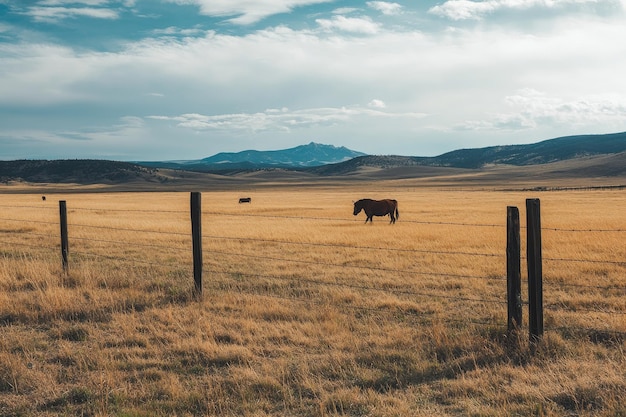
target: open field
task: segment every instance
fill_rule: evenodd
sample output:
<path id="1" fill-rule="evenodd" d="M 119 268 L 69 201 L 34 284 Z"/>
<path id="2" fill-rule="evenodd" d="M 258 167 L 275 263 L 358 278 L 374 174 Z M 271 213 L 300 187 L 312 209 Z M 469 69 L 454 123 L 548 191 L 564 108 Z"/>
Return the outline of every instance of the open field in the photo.
<path id="1" fill-rule="evenodd" d="M 0 194 L 0 415 L 177 416 L 363 416 L 452 415 L 626 416 L 626 217 L 626 195 L 624 189 L 541 192 L 422 188 L 410 182 L 390 181 L 373 185 L 363 182 L 313 187 L 273 186 L 203 193 L 204 296 L 194 300 L 188 192 L 89 192 L 64 194 L 49 188 L 46 201 L 34 193 Z M 537 346 L 529 346 L 526 323 L 518 338 L 506 334 L 506 206 L 518 206 L 524 227 L 526 198 L 540 198 L 542 213 L 545 335 Z M 365 215 L 352 216 L 352 201 L 364 197 L 398 199 L 400 221 L 390 226 L 387 218 L 375 217 L 373 225 L 364 225 Z M 70 243 L 69 272 L 62 271 L 59 245 L 58 200 L 67 200 Z M 252 197 L 252 204 L 237 204 L 243 195 Z"/>

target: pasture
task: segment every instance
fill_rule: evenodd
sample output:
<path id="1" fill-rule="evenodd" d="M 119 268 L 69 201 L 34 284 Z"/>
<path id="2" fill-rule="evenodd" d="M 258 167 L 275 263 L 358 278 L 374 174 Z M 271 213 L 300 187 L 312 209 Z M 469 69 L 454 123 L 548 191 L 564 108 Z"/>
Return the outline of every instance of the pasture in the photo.
<path id="1" fill-rule="evenodd" d="M 626 217 L 626 196 L 623 190 L 588 191 L 520 192 L 421 189 L 390 185 L 368 190 L 356 185 L 346 188 L 269 188 L 232 192 L 202 192 L 204 288 L 202 300 L 194 299 L 188 192 L 45 194 L 1 194 L 0 207 L 0 415 L 175 416 L 390 416 L 470 415 L 605 416 L 626 415 Z M 524 325 L 518 337 L 507 334 L 506 277 L 506 206 L 518 206 L 525 226 L 525 198 L 541 198 L 545 335 L 535 347 L 528 344 L 527 305 L 523 310 Z M 399 221 L 389 225 L 389 217 L 374 217 L 372 224 L 364 224 L 365 213 L 353 217 L 353 201 L 363 198 L 398 199 Z M 61 268 L 58 200 L 67 200 L 70 250 L 68 274 Z M 527 302 L 525 262 L 522 258 L 522 299 Z M 253 198 L 250 204 L 238 204 L 242 195 Z"/>

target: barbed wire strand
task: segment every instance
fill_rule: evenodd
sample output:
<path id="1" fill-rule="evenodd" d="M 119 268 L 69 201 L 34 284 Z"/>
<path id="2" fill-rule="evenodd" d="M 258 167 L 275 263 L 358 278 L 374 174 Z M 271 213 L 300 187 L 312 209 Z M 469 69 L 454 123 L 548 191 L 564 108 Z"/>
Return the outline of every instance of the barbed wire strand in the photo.
<path id="1" fill-rule="evenodd" d="M 4 218 L 0 218 L 0 220 L 7 221 L 24 222 L 42 224 L 49 224 L 58 226 L 60 222 L 56 221 L 56 222 L 37 220 L 27 219 Z"/>
<path id="2" fill-rule="evenodd" d="M 172 232 L 162 231 L 143 229 L 139 229 L 116 227 L 95 225 L 91 225 L 72 223 L 68 223 L 68 227 L 79 227 L 100 229 L 107 230 L 122 231 L 129 232 L 150 233 L 167 235 L 178 236 L 190 236 L 192 233 Z"/>
<path id="3" fill-rule="evenodd" d="M 313 216 L 300 216 L 278 215 L 257 214 L 249 213 L 216 212 L 211 212 L 202 210 L 203 215 L 238 217 L 271 218 L 278 219 L 303 220 L 316 220 L 339 221 L 353 223 L 363 223 L 362 218 L 350 218 L 340 217 L 336 218 Z M 403 219 L 402 223 L 412 223 L 434 225 L 472 226 L 475 227 L 503 227 L 503 224 L 477 224 L 456 222 L 426 221 L 411 220 Z"/>
<path id="4" fill-rule="evenodd" d="M 548 227 L 542 226 L 542 230 L 548 231 L 569 232 L 626 232 L 626 229 L 591 229 L 593 228 L 587 229 L 572 229 L 562 228 Z"/>
<path id="5" fill-rule="evenodd" d="M 617 336 L 621 338 L 626 338 L 626 332 L 608 329 L 601 329 L 589 328 L 574 326 L 565 327 L 561 326 L 559 327 L 547 328 L 550 329 L 563 332 L 568 331 L 572 331 L 572 330 L 586 333 L 611 334 Z"/>
<path id="6" fill-rule="evenodd" d="M 328 282 L 320 281 L 301 277 L 293 278 L 261 274 L 252 274 L 240 272 L 237 272 L 237 275 L 249 277 L 284 280 L 293 282 L 296 278 L 298 282 L 303 282 L 325 286 L 330 286 L 343 287 L 363 290 L 376 291 L 390 293 L 397 295 L 411 295 L 427 297 L 432 297 L 457 300 L 462 301 L 479 302 L 501 304 L 506 304 L 506 302 L 499 300 L 476 299 L 476 298 L 454 296 L 438 294 L 405 290 L 387 289 L 346 283 Z M 233 272 L 221 271 L 224 274 L 229 274 Z"/>
<path id="7" fill-rule="evenodd" d="M 59 210 L 58 206 L 43 205 L 41 206 L 35 206 L 5 205 L 0 205 L 0 208 L 21 209 L 35 209 L 40 210 L 42 209 L 47 210 Z M 45 204 L 47 203 L 42 203 Z"/>
<path id="8" fill-rule="evenodd" d="M 383 250 L 399 252 L 405 252 L 458 255 L 493 257 L 498 257 L 503 255 L 498 254 L 455 251 L 442 251 L 411 249 L 403 249 L 380 247 L 360 246 L 342 245 L 323 243 L 297 242 L 273 240 L 268 239 L 215 236 L 203 236 L 203 239 L 222 239 L 256 241 L 262 242 L 273 243 L 295 244 L 319 246 L 349 248 L 373 250 Z M 94 228 L 108 230 L 147 233 L 152 233 L 168 235 L 189 236 L 189 233 L 177 232 L 171 232 L 143 229 L 125 228 L 106 226 L 71 223 L 68 226 L 77 227 Z M 543 259 L 547 261 L 563 262 L 594 263 L 604 263 L 616 265 L 626 265 L 626 262 L 613 260 L 576 259 L 566 258 L 558 258 L 544 257 Z M 58 222 L 52 222 L 33 220 L 28 220 L 29 222 L 43 224 L 58 225 Z M 26 220 L 22 219 L 18 219 L 0 218 L 0 220 L 15 221 L 22 222 Z"/>
<path id="9" fill-rule="evenodd" d="M 344 221 L 357 222 L 362 222 L 361 219 L 334 218 L 314 216 L 299 216 L 277 215 L 258 214 L 248 213 L 233 213 L 205 211 L 203 209 L 202 213 L 207 215 L 241 217 L 255 217 L 268 218 L 289 219 L 312 220 Z M 162 213 L 166 213 L 189 214 L 187 210 L 136 209 L 95 208 L 78 207 L 69 207 L 69 211 L 89 211 L 112 212 Z M 474 223 L 452 222 L 414 220 L 409 220 L 405 219 L 401 222 L 418 224 L 435 225 L 469 226 L 476 227 L 505 227 L 505 224 L 486 224 Z M 583 229 L 565 228 L 542 226 L 542 230 L 548 231 L 569 232 L 626 232 L 626 229 L 609 229 L 591 228 Z M 56 209 L 56 207 L 42 206 L 24 206 L 0 205 L 3 208 L 21 208 L 44 209 Z M 527 226 L 521 226 L 523 230 Z"/>
<path id="10" fill-rule="evenodd" d="M 386 272 L 393 272 L 397 273 L 421 275 L 437 276 L 441 276 L 455 278 L 484 279 L 499 280 L 503 280 L 503 278 L 495 277 L 491 278 L 482 276 L 460 275 L 429 272 L 422 272 L 414 270 L 405 270 L 370 266 L 352 265 L 338 264 L 334 263 L 310 261 L 299 259 L 282 258 L 248 254 L 236 253 L 212 250 L 211 253 L 216 254 L 236 256 L 265 260 L 291 262 L 313 265 L 326 266 L 331 267 L 352 268 L 372 270 Z"/>
<path id="11" fill-rule="evenodd" d="M 604 260 L 580 259 L 561 258 L 543 257 L 541 258 L 546 261 L 561 262 L 587 263 L 610 264 L 624 266 L 626 266 L 626 261 Z"/>
<path id="12" fill-rule="evenodd" d="M 81 250 L 77 251 L 73 250 L 70 254 L 70 256 L 75 257 L 76 255 L 80 256 L 101 258 L 113 261 L 120 261 L 130 263 L 135 263 L 154 266 L 159 267 L 164 267 L 168 265 L 161 262 L 157 263 L 140 259 L 132 259 L 116 256 L 106 255 L 87 252 Z M 173 264 L 168 266 L 174 266 Z"/>
<path id="13" fill-rule="evenodd" d="M 55 248 L 52 248 L 48 246 L 36 245 L 26 243 L 18 242 L 14 242 L 0 241 L 0 244 L 5 244 L 8 246 L 12 246 L 14 245 L 26 247 L 40 250 L 41 251 L 54 251 L 59 250 L 60 244 Z"/>
<path id="14" fill-rule="evenodd" d="M 191 248 L 179 248 L 171 246 L 172 245 L 167 246 L 151 244 L 140 243 L 134 242 L 121 242 L 117 240 L 97 239 L 82 237 L 77 237 L 73 236 L 71 240 L 77 240 L 91 242 L 113 244 L 131 243 L 132 246 L 143 247 L 149 248 L 162 249 L 166 251 L 189 251 Z"/>
<path id="15" fill-rule="evenodd" d="M 300 302 L 310 304 L 314 304 L 326 307 L 327 306 L 337 307 L 337 304 L 332 304 L 329 302 L 324 302 L 313 299 L 307 299 L 300 297 L 286 297 L 274 294 L 245 293 L 244 295 L 270 298 L 293 302 Z M 462 320 L 452 318 L 442 321 L 445 322 L 467 325 L 467 323 L 478 325 L 497 326 L 506 328 L 508 326 L 502 324 L 471 320 Z M 370 307 L 342 304 L 341 307 L 348 309 L 381 313 L 381 308 Z M 423 317 L 424 313 L 419 313 L 408 310 L 404 310 L 396 306 L 396 310 L 401 310 L 403 314 L 408 314 L 417 317 Z M 425 321 L 422 323 L 427 324 L 442 320 L 433 320 L 431 321 Z M 242 296 L 242 293 L 237 294 Z"/>
<path id="16" fill-rule="evenodd" d="M 443 251 L 414 249 L 405 249 L 376 246 L 364 246 L 326 243 L 312 242 L 301 242 L 267 239 L 261 238 L 239 237 L 230 237 L 209 235 L 202 238 L 204 239 L 240 241 L 250 241 L 266 243 L 288 244 L 312 246 L 336 248 L 363 249 L 364 250 L 382 250 L 394 252 L 404 252 L 419 253 L 438 254 L 461 255 L 492 257 L 501 257 L 502 254 L 481 253 L 457 251 Z"/>
<path id="17" fill-rule="evenodd" d="M 557 285 L 563 287 L 563 286 L 567 287 L 582 288 L 594 289 L 609 290 L 626 290 L 626 286 L 622 287 L 616 286 L 615 285 L 603 286 L 590 285 L 559 282 L 549 279 L 543 279 L 544 288 L 552 288 Z"/>
<path id="18" fill-rule="evenodd" d="M 595 309 L 591 308 L 579 307 L 568 308 L 563 306 L 559 306 L 555 304 L 551 304 L 549 305 L 545 305 L 544 308 L 546 310 L 556 312 L 564 312 L 575 313 L 580 311 L 590 313 L 612 314 L 619 315 L 626 315 L 626 311 L 606 310 Z"/>

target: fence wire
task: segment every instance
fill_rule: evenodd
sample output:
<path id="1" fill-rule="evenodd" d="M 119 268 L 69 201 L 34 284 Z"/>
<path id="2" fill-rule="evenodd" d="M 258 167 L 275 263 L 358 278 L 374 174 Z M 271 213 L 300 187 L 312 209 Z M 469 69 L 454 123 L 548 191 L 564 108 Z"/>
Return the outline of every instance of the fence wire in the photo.
<path id="1" fill-rule="evenodd" d="M 202 235 L 202 241 L 211 242 L 236 241 L 246 243 L 270 244 L 279 246 L 288 245 L 342 249 L 386 251 L 401 254 L 428 254 L 446 256 L 467 256 L 481 258 L 505 257 L 501 254 L 460 251 L 446 251 L 338 244 L 318 242 L 300 242 L 276 239 L 212 235 Z M 289 262 L 325 268 L 356 268 L 393 274 L 407 274 L 445 278 L 499 281 L 506 281 L 504 276 L 477 276 L 431 272 L 383 267 L 352 265 L 241 253 L 211 249 L 210 255 L 234 256 L 276 262 Z M 463 302 L 507 305 L 504 300 L 456 296 L 433 292 L 408 289 L 394 289 L 355 284 L 323 281 L 299 277 L 297 282 L 324 287 L 341 287 L 413 297 L 424 297 Z M 182 232 L 109 226 L 69 222 L 73 231 L 79 229 L 161 235 L 165 237 L 190 238 L 190 233 Z M 100 259 L 110 262 L 133 263 L 155 267 L 167 267 L 168 263 L 92 252 L 82 248 L 76 249 L 72 246 L 71 256 Z M 247 218 L 286 219 L 298 221 L 309 220 L 335 222 L 363 222 L 354 219 L 302 216 L 292 216 L 202 211 L 203 215 L 233 216 Z M 578 306 L 572 308 L 554 303 L 545 305 L 547 312 L 599 314 L 626 316 L 626 311 Z M 72 207 L 69 213 L 86 212 L 160 214 L 190 214 L 184 210 L 122 209 Z M 594 335 L 611 334 L 623 340 L 626 336 L 626 331 L 598 329 L 575 326 L 552 326 L 553 331 L 566 332 L 577 332 Z M 430 225 L 485 228 L 506 228 L 505 224 L 476 224 L 457 222 L 421 221 L 404 219 L 403 223 Z M 564 257 L 543 257 L 544 261 L 559 263 L 565 262 L 601 265 L 626 266 L 626 262 L 617 260 L 571 259 Z M 609 291 L 626 291 L 626 287 L 618 285 L 589 285 L 546 280 L 546 285 Z M 545 231 L 572 233 L 623 233 L 626 229 L 587 229 L 543 227 Z M 6 248 L 19 247 L 30 249 L 57 251 L 60 245 L 56 243 L 51 247 L 16 241 L 0 240 L 0 245 Z M 190 252 L 190 243 L 185 247 L 168 246 L 151 243 L 133 242 L 132 246 L 183 253 Z M 112 245 L 124 245 L 126 241 L 82 236 L 72 236 L 71 241 Z M 294 280 L 294 278 L 265 274 L 254 274 L 238 271 L 237 275 L 241 277 L 277 280 Z M 287 297 L 276 294 L 262 294 L 254 293 L 250 295 L 264 296 L 291 301 L 323 304 L 323 300 L 315 300 Z M 55 240 L 59 237 L 40 231 L 27 230 L 18 234 Z M 502 324 L 465 318 L 450 320 L 478 325 L 498 326 Z M 56 210 L 56 207 L 0 205 L 1 208 L 18 209 Z M 58 222 L 28 218 L 27 223 L 44 226 L 58 226 Z M 10 217 L 0 217 L 0 221 L 23 223 L 27 220 Z M 210 282 L 207 288 L 219 290 L 217 283 Z M 365 311 L 370 310 L 363 306 L 345 306 Z M 233 274 L 228 271 L 213 269 L 214 273 Z M 381 309 L 370 309 L 379 313 Z M 3 231 L 7 236 L 10 231 Z"/>

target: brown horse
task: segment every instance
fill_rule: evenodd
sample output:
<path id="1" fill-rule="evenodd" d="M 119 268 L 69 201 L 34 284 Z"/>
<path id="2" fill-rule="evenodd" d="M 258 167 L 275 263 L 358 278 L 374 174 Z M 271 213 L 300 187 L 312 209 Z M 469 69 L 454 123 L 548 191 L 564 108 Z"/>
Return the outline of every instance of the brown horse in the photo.
<path id="1" fill-rule="evenodd" d="M 394 224 L 399 217 L 398 205 L 397 200 L 391 199 L 380 200 L 362 199 L 355 202 L 353 213 L 356 217 L 363 209 L 367 217 L 365 223 L 369 222 L 372 223 L 372 216 L 382 216 L 389 215 L 391 219 L 389 223 Z"/>

